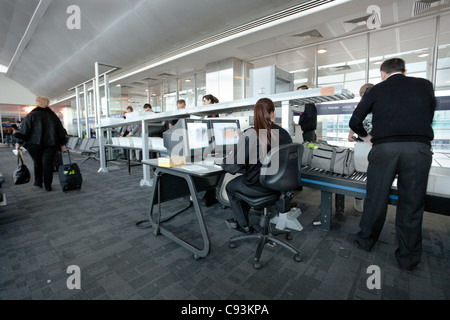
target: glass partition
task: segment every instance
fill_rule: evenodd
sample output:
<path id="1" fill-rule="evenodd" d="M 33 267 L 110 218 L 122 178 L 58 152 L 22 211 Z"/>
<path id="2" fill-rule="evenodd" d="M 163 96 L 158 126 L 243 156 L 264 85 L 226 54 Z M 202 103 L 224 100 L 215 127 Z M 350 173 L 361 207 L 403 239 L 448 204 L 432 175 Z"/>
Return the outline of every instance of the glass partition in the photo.
<path id="1" fill-rule="evenodd" d="M 162 84 L 159 84 L 155 85 L 149 86 L 148 92 L 150 104 L 152 105 L 152 110 L 155 112 L 162 112 Z"/>
<path id="2" fill-rule="evenodd" d="M 163 105 L 162 112 L 171 111 L 178 109 L 176 103 L 177 99 L 178 81 L 175 79 L 163 83 L 163 88 L 164 92 L 163 99 Z"/>
<path id="3" fill-rule="evenodd" d="M 195 75 L 190 75 L 179 79 L 179 90 L 178 99 L 184 99 L 186 102 L 186 108 L 187 108 L 195 106 Z"/>
<path id="4" fill-rule="evenodd" d="M 206 72 L 201 72 L 203 73 L 197 73 L 196 76 L 196 92 L 197 96 L 196 101 L 196 105 L 194 106 L 201 106 L 203 105 L 202 100 L 203 96 L 207 94 L 206 91 Z M 187 105 L 188 107 L 190 106 L 188 105 Z"/>

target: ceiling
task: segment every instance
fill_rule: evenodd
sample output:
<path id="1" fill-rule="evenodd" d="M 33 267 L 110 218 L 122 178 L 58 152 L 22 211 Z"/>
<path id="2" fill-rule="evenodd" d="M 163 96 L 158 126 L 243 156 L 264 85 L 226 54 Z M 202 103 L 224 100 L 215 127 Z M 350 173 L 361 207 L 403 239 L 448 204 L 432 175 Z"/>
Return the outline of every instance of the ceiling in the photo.
<path id="1" fill-rule="evenodd" d="M 36 95 L 44 95 L 54 99 L 61 99 L 70 94 L 69 89 L 94 77 L 94 62 L 121 68 L 111 75 L 111 80 L 117 84 L 159 82 L 169 75 L 182 76 L 206 68 L 206 64 L 231 57 L 246 60 L 276 52 L 304 46 L 316 42 L 340 37 L 360 31 L 361 27 L 350 26 L 368 15 L 367 8 L 374 3 L 380 7 L 383 27 L 412 19 L 419 11 L 413 9 L 425 7 L 419 14 L 447 12 L 450 6 L 449 1 L 379 0 L 337 1 L 313 0 L 296 1 L 284 0 L 188 0 L 53 0 L 1 0 L 0 5 L 0 65 L 10 66 L 6 75 L 27 88 Z M 76 21 L 76 11 L 67 11 L 70 5 L 76 5 L 80 10 L 79 29 L 68 29 L 68 23 Z M 304 58 L 293 54 L 291 63 Z M 401 39 L 378 39 L 384 42 L 395 42 Z M 408 36 L 417 41 L 421 38 L 413 34 Z M 355 53 L 346 52 L 349 61 Z M 101 67 L 101 72 L 107 71 L 110 67 Z M 124 77 L 134 71 L 136 75 Z M 138 72 L 139 68 L 148 70 Z"/>

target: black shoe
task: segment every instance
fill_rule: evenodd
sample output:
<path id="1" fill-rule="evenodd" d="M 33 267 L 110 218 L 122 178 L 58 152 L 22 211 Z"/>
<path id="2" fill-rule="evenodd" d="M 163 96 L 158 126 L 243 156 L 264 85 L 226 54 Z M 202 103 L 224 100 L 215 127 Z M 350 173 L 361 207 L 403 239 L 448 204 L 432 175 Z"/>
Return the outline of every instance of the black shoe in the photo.
<path id="1" fill-rule="evenodd" d="M 252 233 L 252 229 L 248 226 L 244 227 L 241 227 L 240 225 L 236 225 L 238 226 L 234 229 L 240 232 L 248 234 Z"/>
<path id="2" fill-rule="evenodd" d="M 225 222 L 228 228 L 232 229 L 236 229 L 238 225 L 237 221 L 232 218 L 228 219 L 226 219 Z"/>
<path id="3" fill-rule="evenodd" d="M 38 188 L 43 188 L 43 185 L 35 182 L 34 185 L 35 186 L 40 187 Z"/>
<path id="4" fill-rule="evenodd" d="M 361 241 L 359 239 L 355 239 L 353 242 L 356 247 L 365 251 L 370 252 L 372 248 L 368 248 L 362 245 Z"/>
<path id="5" fill-rule="evenodd" d="M 45 190 L 50 192 L 51 190 L 52 192 L 52 188 L 50 185 L 49 187 L 45 187 Z"/>

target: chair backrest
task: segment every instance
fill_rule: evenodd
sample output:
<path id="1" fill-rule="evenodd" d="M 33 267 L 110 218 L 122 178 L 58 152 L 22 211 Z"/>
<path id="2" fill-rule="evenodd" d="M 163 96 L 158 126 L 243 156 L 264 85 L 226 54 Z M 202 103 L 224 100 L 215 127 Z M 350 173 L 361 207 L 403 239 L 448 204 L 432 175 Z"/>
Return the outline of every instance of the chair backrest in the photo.
<path id="1" fill-rule="evenodd" d="M 84 151 L 86 148 L 86 146 L 89 140 L 89 138 L 83 138 L 83 139 L 80 144 L 79 149 L 79 150 Z"/>
<path id="2" fill-rule="evenodd" d="M 278 147 L 272 148 L 263 161 L 261 170 L 260 181 L 261 185 L 270 189 L 280 191 L 286 191 L 293 190 L 300 186 L 300 179 L 301 161 L 303 154 L 304 147 L 298 143 L 291 143 L 289 144 L 285 144 Z"/>
<path id="3" fill-rule="evenodd" d="M 91 148 L 94 144 L 96 139 L 94 138 L 89 138 L 89 140 L 88 140 L 84 150 L 87 151 L 91 151 Z"/>

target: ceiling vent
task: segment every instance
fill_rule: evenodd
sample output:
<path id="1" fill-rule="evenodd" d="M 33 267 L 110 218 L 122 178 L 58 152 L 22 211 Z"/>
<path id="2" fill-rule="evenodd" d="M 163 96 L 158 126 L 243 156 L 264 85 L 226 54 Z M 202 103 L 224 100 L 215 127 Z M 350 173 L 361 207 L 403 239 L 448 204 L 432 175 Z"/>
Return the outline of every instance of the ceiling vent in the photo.
<path id="1" fill-rule="evenodd" d="M 346 32 L 355 31 L 355 30 L 364 28 L 371 29 L 379 29 L 382 23 L 381 18 L 381 11 L 379 6 L 375 5 L 370 5 L 366 11 L 367 14 L 358 18 L 357 18 L 343 22 L 343 26 Z"/>
<path id="2" fill-rule="evenodd" d="M 144 81 L 155 81 L 159 80 L 154 78 L 148 77 L 144 79 L 141 80 Z"/>
<path id="3" fill-rule="evenodd" d="M 175 76 L 175 75 L 167 73 L 163 73 L 156 75 L 159 77 L 171 77 Z"/>
<path id="4" fill-rule="evenodd" d="M 367 21 L 371 15 L 366 15 L 361 17 L 343 22 L 343 25 L 346 32 L 349 32 L 357 29 L 358 28 L 365 28 L 367 24 Z"/>
<path id="5" fill-rule="evenodd" d="M 298 34 L 293 35 L 294 37 L 307 38 L 323 38 L 322 34 L 318 31 L 318 30 L 314 29 L 312 30 Z"/>
<path id="6" fill-rule="evenodd" d="M 448 8 L 450 7 L 450 0 L 424 0 L 420 1 L 413 2 L 412 17 L 431 12 L 438 11 L 441 9 Z"/>
<path id="7" fill-rule="evenodd" d="M 328 69 L 333 72 L 338 72 L 342 71 L 351 70 L 351 67 L 348 65 L 340 65 L 342 66 L 329 67 Z"/>
<path id="8" fill-rule="evenodd" d="M 137 82 L 132 82 L 131 85 L 136 86 L 147 86 L 147 84 L 145 83 L 139 82 L 135 81 Z"/>

